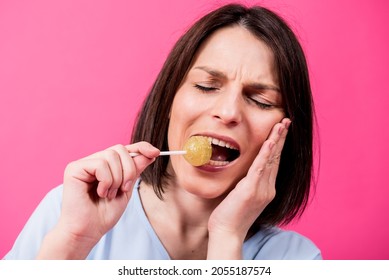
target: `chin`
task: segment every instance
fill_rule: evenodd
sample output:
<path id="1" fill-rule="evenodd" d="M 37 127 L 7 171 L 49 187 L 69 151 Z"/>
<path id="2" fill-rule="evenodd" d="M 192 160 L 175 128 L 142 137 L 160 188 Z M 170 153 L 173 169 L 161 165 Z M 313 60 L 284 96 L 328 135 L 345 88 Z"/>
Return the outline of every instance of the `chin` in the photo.
<path id="1" fill-rule="evenodd" d="M 174 185 L 178 188 L 182 189 L 191 194 L 200 198 L 209 199 L 215 199 L 227 195 L 236 185 L 240 180 L 239 176 L 234 171 L 230 170 L 227 173 L 224 167 L 218 170 L 210 172 L 202 167 L 194 167 L 185 162 L 176 162 L 170 166 L 173 176 Z"/>
<path id="2" fill-rule="evenodd" d="M 207 178 L 202 178 L 190 180 L 189 176 L 181 180 L 180 179 L 179 187 L 192 194 L 200 198 L 209 199 L 215 199 L 221 197 L 223 197 L 228 194 L 235 185 L 230 183 L 224 182 L 214 178 L 211 179 Z"/>

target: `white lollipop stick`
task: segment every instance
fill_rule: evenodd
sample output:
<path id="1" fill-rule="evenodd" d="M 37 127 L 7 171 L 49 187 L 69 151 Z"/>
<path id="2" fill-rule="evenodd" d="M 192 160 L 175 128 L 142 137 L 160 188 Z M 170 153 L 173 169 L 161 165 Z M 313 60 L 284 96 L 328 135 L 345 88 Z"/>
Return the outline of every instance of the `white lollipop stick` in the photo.
<path id="1" fill-rule="evenodd" d="M 183 155 L 187 153 L 187 151 L 183 150 L 179 150 L 177 151 L 161 151 L 159 155 L 161 156 L 170 155 Z M 135 157 L 140 155 L 139 153 L 135 152 L 131 152 L 128 154 L 132 157 Z"/>

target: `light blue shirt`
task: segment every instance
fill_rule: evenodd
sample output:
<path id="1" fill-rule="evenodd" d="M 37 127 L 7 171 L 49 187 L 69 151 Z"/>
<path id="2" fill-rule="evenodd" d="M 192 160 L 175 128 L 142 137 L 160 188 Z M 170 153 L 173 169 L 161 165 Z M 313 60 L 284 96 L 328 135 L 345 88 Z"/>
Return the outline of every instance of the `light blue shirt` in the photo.
<path id="1" fill-rule="evenodd" d="M 170 257 L 152 227 L 143 209 L 138 190 L 139 188 L 139 179 L 134 188 L 133 194 L 125 211 L 116 225 L 97 243 L 86 259 L 109 259 L 120 260 L 125 259 L 148 260 L 168 260 Z M 273 227 L 261 230 L 243 243 L 243 259 L 250 259 L 272 260 L 287 259 L 298 260 L 303 259 L 322 259 L 320 250 L 308 239 L 299 234 L 292 231 L 284 231 L 277 227 Z M 45 236 L 56 224 L 60 214 L 62 197 L 62 186 L 59 186 L 48 193 L 33 213 L 18 237 L 12 249 L 3 259 L 34 259 L 41 245 L 42 240 Z"/>

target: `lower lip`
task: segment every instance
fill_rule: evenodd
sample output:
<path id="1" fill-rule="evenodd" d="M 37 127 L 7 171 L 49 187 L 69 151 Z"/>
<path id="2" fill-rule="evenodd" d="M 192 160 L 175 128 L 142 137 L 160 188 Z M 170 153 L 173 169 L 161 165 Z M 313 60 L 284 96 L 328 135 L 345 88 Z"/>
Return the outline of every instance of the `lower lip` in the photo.
<path id="1" fill-rule="evenodd" d="M 197 169 L 208 172 L 220 172 L 230 167 L 231 165 L 231 164 L 235 161 L 231 162 L 226 165 L 221 166 L 211 165 L 205 165 L 196 167 Z"/>

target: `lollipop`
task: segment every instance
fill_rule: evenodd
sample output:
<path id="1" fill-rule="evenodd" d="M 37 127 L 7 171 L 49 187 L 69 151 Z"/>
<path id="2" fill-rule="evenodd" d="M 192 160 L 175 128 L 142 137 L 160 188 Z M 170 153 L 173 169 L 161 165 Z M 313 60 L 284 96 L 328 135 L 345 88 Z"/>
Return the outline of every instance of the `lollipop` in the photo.
<path id="1" fill-rule="evenodd" d="M 173 151 L 161 151 L 159 156 L 170 155 L 183 155 L 187 162 L 194 166 L 199 166 L 207 164 L 210 160 L 212 155 L 212 148 L 211 143 L 207 137 L 201 136 L 191 136 L 184 145 L 183 150 Z M 140 153 L 132 152 L 128 154 L 132 157 L 139 156 Z"/>
<path id="2" fill-rule="evenodd" d="M 186 152 L 186 154 L 184 154 L 184 157 L 191 165 L 196 166 L 200 166 L 205 164 L 209 162 L 211 158 L 212 154 L 212 147 L 210 142 L 207 137 L 199 136 L 193 136 L 188 139 L 183 148 Z"/>

